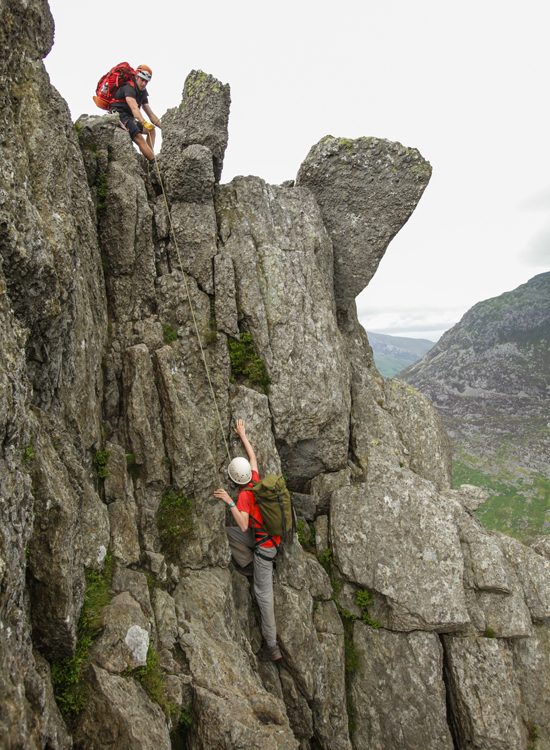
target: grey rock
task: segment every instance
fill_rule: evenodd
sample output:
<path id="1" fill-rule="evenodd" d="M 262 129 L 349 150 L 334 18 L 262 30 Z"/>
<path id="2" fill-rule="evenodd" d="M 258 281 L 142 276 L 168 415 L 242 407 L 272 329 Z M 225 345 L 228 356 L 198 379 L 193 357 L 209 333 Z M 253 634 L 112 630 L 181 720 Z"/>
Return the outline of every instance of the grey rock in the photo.
<path id="1" fill-rule="evenodd" d="M 151 622 L 153 621 L 153 612 L 147 578 L 143 572 L 124 567 L 116 563 L 112 583 L 112 591 L 115 593 L 129 592 L 133 599 L 138 602 L 145 617 Z"/>
<path id="2" fill-rule="evenodd" d="M 133 679 L 110 674 L 97 666 L 92 666 L 88 672 L 89 698 L 85 710 L 79 719 L 75 735 L 75 746 L 92 750 L 118 749 L 123 750 L 170 750 L 171 744 L 168 729 L 160 707 L 151 701 L 141 686 Z M 102 717 L 101 723 L 97 718 Z"/>
<path id="3" fill-rule="evenodd" d="M 335 261 L 335 293 L 337 304 L 346 307 L 366 286 L 374 274 L 391 240 L 408 219 L 420 199 L 431 175 L 431 168 L 416 149 L 406 148 L 400 144 L 374 138 L 342 139 L 327 136 L 312 148 L 301 166 L 296 179 L 296 186 L 307 186 L 313 193 L 321 208 L 324 220 L 334 245 Z"/>
<path id="4" fill-rule="evenodd" d="M 515 675 L 512 654 L 508 644 L 502 640 L 489 638 L 465 638 L 444 636 L 447 678 L 449 685 L 449 695 L 453 719 L 453 727 L 460 747 L 475 747 L 481 750 L 520 750 L 526 747 L 526 734 L 520 715 L 521 695 Z"/>
<path id="5" fill-rule="evenodd" d="M 311 496 L 315 504 L 317 513 L 326 513 L 330 506 L 330 501 L 332 493 L 337 489 L 341 487 L 350 485 L 350 471 L 344 468 L 342 471 L 325 474 L 320 474 L 313 478 L 310 484 L 310 488 Z"/>
<path id="6" fill-rule="evenodd" d="M 184 272 L 194 277 L 201 288 L 209 294 L 213 294 L 213 260 L 217 253 L 216 239 L 217 233 L 216 218 L 212 201 L 205 203 L 197 204 L 180 202 L 173 205 L 171 209 L 172 222 L 176 246 L 173 242 L 173 237 L 168 247 L 172 267 L 182 268 Z M 184 288 L 183 283 L 179 290 L 179 295 L 184 299 Z"/>
<path id="7" fill-rule="evenodd" d="M 541 536 L 534 539 L 530 546 L 536 553 L 550 560 L 550 536 Z"/>
<path id="8" fill-rule="evenodd" d="M 133 492 L 130 479 L 127 470 L 127 459 L 126 454 L 122 446 L 108 441 L 104 447 L 108 454 L 108 466 L 107 475 L 104 480 L 104 487 L 105 499 L 107 503 L 118 501 L 125 502 L 133 502 Z M 131 455 L 132 459 L 136 460 L 135 455 Z"/>
<path id="9" fill-rule="evenodd" d="M 231 258 L 223 254 L 219 254 L 214 257 L 215 312 L 217 329 L 225 333 L 230 336 L 237 337 L 239 333 L 238 322 L 238 314 L 236 300 L 235 275 Z"/>
<path id="10" fill-rule="evenodd" d="M 354 747 L 367 747 L 372 750 L 418 750 L 418 748 L 452 750 L 454 745 L 447 725 L 445 687 L 442 676 L 443 652 L 438 637 L 434 634 L 418 632 L 406 634 L 376 630 L 358 621 L 353 625 L 353 642 L 357 664 L 350 677 L 350 700 L 355 719 L 352 739 Z"/>
<path id="11" fill-rule="evenodd" d="M 271 416 L 269 408 L 269 401 L 267 396 L 245 386 L 233 385 L 230 389 L 230 408 L 233 419 L 233 424 L 239 419 L 244 419 L 248 434 L 255 451 L 261 476 L 270 473 L 281 474 L 281 464 L 279 456 L 271 429 Z M 246 455 L 239 437 L 234 432 L 230 437 L 230 451 L 232 456 Z"/>
<path id="12" fill-rule="evenodd" d="M 153 593 L 153 604 L 155 616 L 156 627 L 158 635 L 160 647 L 172 651 L 176 644 L 178 636 L 178 624 L 174 599 L 167 592 L 160 588 L 156 588 Z"/>
<path id="13" fill-rule="evenodd" d="M 517 639 L 511 642 L 513 656 L 514 672 L 519 685 L 521 696 L 521 710 L 523 721 L 528 731 L 530 742 L 543 750 L 547 750 L 550 746 L 550 693 L 541 687 L 547 685 L 550 678 L 550 635 L 547 626 L 536 625 L 532 637 Z"/>
<path id="14" fill-rule="evenodd" d="M 320 553 L 330 549 L 329 542 L 329 520 L 327 515 L 320 515 L 315 520 L 315 543 L 317 552 Z"/>
<path id="15" fill-rule="evenodd" d="M 308 494 L 293 492 L 292 495 L 292 502 L 298 517 L 307 521 L 313 521 L 315 517 L 317 508 L 313 496 Z"/>
<path id="16" fill-rule="evenodd" d="M 123 673 L 146 665 L 151 629 L 149 620 L 145 617 L 140 606 L 128 591 L 116 595 L 102 612 L 104 630 L 94 644 L 91 652 L 94 660 L 98 665 L 112 673 Z"/>
<path id="17" fill-rule="evenodd" d="M 449 441 L 440 417 L 427 398 L 417 390 L 399 380 L 386 381 L 386 406 L 397 426 L 400 438 L 409 457 L 409 467 L 424 478 L 434 482 L 440 490 L 449 488 L 451 483 L 451 450 Z"/>
<path id="18" fill-rule="evenodd" d="M 331 511 L 331 537 L 336 561 L 340 569 L 349 580 L 383 595 L 387 599 L 392 615 L 390 626 L 400 630 L 456 630 L 469 622 L 463 587 L 463 560 L 457 531 L 452 519 L 437 503 L 437 496 L 432 484 L 420 479 L 411 472 L 403 470 L 399 476 L 379 476 L 367 483 L 337 490 L 332 496 Z"/>
<path id="19" fill-rule="evenodd" d="M 456 490 L 447 491 L 446 496 L 450 496 L 461 504 L 468 511 L 473 512 L 488 499 L 490 493 L 487 489 L 467 484 L 463 484 Z"/>
<path id="20" fill-rule="evenodd" d="M 225 151 L 228 139 L 228 125 L 230 101 L 230 86 L 223 84 L 212 76 L 200 71 L 195 70 L 190 72 L 185 82 L 182 99 L 180 106 L 168 111 L 163 117 L 163 165 L 166 153 L 171 159 L 177 158 L 186 147 L 195 144 L 206 146 L 212 154 L 215 179 L 218 183 L 221 177 Z"/>
<path id="21" fill-rule="evenodd" d="M 525 596 L 525 600 L 534 621 L 550 622 L 550 561 L 513 539 L 504 535 L 499 535 L 499 543 L 508 560 L 513 567 L 520 581 Z"/>
<path id="22" fill-rule="evenodd" d="M 257 350 L 261 352 L 270 378 L 269 401 L 279 451 L 289 477 L 299 483 L 323 471 L 344 468 L 347 458 L 347 428 L 349 416 L 349 389 L 348 370 L 338 331 L 331 291 L 332 246 L 322 223 L 317 206 L 307 191 L 269 186 L 257 178 L 237 178 L 228 185 L 220 187 L 215 201 L 221 240 L 220 250 L 231 257 L 235 271 L 238 304 L 243 327 L 251 333 Z"/>
<path id="23" fill-rule="evenodd" d="M 296 546 L 291 555 L 285 557 L 282 566 L 278 563 L 278 579 L 275 585 L 275 611 L 279 640 L 297 687 L 312 708 L 315 733 L 323 748 L 350 748 L 344 690 L 343 628 L 334 603 L 328 600 L 332 594 L 328 576 L 315 559 Z M 312 576 L 302 573 L 304 565 L 315 566 L 321 587 L 307 585 Z"/>
<path id="24" fill-rule="evenodd" d="M 174 148 L 175 144 L 169 129 L 165 124 L 163 135 L 163 149 L 159 159 L 164 177 L 164 186 L 172 204 L 176 202 L 184 202 L 194 204 L 212 203 L 215 182 L 213 168 L 213 157 L 210 149 L 200 145 L 190 145 L 182 150 Z"/>
<path id="25" fill-rule="evenodd" d="M 305 698 L 298 688 L 290 672 L 284 667 L 280 669 L 280 680 L 283 696 L 293 733 L 299 739 L 310 739 L 313 735 L 313 719 L 311 710 Z"/>
<path id="26" fill-rule="evenodd" d="M 184 633 L 179 642 L 185 652 L 194 686 L 193 708 L 197 721 L 193 728 L 191 747 L 246 746 L 252 748 L 274 748 L 281 747 L 296 748 L 298 744 L 292 734 L 283 704 L 271 694 L 267 693 L 251 666 L 251 651 L 242 631 L 238 629 L 232 594 L 233 590 L 229 571 L 212 568 L 194 572 L 181 580 L 174 593 L 178 622 Z"/>
<path id="27" fill-rule="evenodd" d="M 166 469 L 163 463 L 164 453 L 164 440 L 161 422 L 159 397 L 155 382 L 151 358 L 147 348 L 143 343 L 128 348 L 124 354 L 122 377 L 123 383 L 123 400 L 128 442 L 137 464 L 144 467 L 147 482 L 162 481 L 166 475 Z"/>
<path id="28" fill-rule="evenodd" d="M 133 502 L 115 501 L 108 506 L 109 517 L 111 533 L 111 549 L 114 557 L 126 565 L 130 565 L 138 563 L 140 559 L 140 550 L 138 530 L 136 518 L 136 507 Z"/>

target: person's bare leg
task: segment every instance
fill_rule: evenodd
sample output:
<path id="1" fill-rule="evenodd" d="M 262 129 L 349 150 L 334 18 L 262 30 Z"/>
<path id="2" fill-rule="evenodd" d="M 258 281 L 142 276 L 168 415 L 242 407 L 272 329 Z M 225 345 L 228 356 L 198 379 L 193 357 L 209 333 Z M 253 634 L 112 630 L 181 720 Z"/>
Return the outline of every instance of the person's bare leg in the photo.
<path id="1" fill-rule="evenodd" d="M 135 136 L 134 141 L 142 153 L 149 161 L 153 161 L 155 157 L 153 150 L 149 144 L 142 135 L 139 134 Z"/>

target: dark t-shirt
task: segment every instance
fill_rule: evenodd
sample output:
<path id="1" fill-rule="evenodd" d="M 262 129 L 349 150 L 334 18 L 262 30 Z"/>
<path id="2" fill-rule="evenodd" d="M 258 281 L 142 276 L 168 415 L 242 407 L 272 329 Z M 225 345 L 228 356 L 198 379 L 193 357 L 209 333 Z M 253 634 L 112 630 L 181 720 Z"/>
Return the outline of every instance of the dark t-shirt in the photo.
<path id="1" fill-rule="evenodd" d="M 249 528 L 254 528 L 256 541 L 265 536 L 265 531 L 258 528 L 259 526 L 263 526 L 263 518 L 255 497 L 250 489 L 242 489 L 239 493 L 237 503 L 238 511 L 249 513 Z M 280 544 L 281 540 L 280 536 L 274 535 L 273 537 L 259 544 L 259 546 L 266 547 L 272 547 Z M 251 482 L 246 486 L 251 487 L 261 480 L 257 471 L 252 471 Z"/>
<path id="2" fill-rule="evenodd" d="M 125 100 L 126 97 L 131 97 L 135 99 L 138 107 L 142 107 L 143 105 L 148 103 L 148 97 L 147 90 L 140 91 L 137 87 L 129 83 L 127 83 L 118 89 L 115 93 L 114 99 L 121 100 L 123 101 L 113 101 L 111 105 L 111 109 L 131 115 L 131 110 Z"/>

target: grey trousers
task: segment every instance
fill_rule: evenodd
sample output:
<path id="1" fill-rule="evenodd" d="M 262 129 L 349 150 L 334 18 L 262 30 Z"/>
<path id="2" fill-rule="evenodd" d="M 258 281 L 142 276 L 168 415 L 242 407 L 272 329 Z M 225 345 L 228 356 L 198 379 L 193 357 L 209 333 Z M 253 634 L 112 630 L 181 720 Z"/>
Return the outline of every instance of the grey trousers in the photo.
<path id="1" fill-rule="evenodd" d="M 268 647 L 276 646 L 276 625 L 274 611 L 273 586 L 273 560 L 277 553 L 276 547 L 261 547 L 261 554 L 272 559 L 266 560 L 259 556 L 255 549 L 253 531 L 249 528 L 245 533 L 237 527 L 225 527 L 233 557 L 239 566 L 244 567 L 253 561 L 253 587 L 255 596 L 261 615 L 261 631 Z"/>

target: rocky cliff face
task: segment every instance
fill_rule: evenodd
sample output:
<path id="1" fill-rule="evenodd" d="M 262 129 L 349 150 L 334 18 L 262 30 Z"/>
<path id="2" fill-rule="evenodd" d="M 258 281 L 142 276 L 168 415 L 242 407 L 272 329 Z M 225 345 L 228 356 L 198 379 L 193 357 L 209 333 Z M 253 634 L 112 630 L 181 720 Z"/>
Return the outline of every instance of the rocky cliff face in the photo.
<path id="1" fill-rule="evenodd" d="M 181 105 L 165 116 L 160 172 L 140 160 L 126 135 L 109 117 L 82 117 L 73 128 L 66 106 L 50 85 L 40 60 L 52 43 L 52 22 L 45 1 L 2 0 L 0 32 L 14 53 L 0 67 L 3 90 L 0 203 L 0 695 L 0 746 L 8 748 L 350 748 L 512 748 L 550 748 L 549 697 L 539 692 L 549 675 L 550 561 L 540 553 L 481 529 L 471 512 L 483 497 L 472 487 L 450 490 L 447 439 L 428 400 L 406 384 L 384 381 L 374 369 L 367 337 L 357 322 L 353 298 L 370 279 L 389 241 L 412 212 L 430 177 L 430 168 L 417 151 L 378 139 L 340 140 L 328 136 L 309 153 L 293 186 L 271 186 L 253 176 L 219 185 L 229 112 L 229 88 L 202 72 L 189 74 Z M 278 563 L 275 580 L 276 613 L 284 662 L 279 668 L 262 659 L 258 619 L 247 580 L 232 568 L 224 530 L 224 508 L 211 494 L 223 481 L 233 418 L 245 417 L 263 471 L 284 470 L 305 525 L 302 537 Z M 228 341 L 242 348 L 250 341 L 271 382 L 267 389 L 230 360 Z M 218 420 L 206 374 L 206 362 L 219 409 Z"/>
<path id="2" fill-rule="evenodd" d="M 487 466 L 498 471 L 499 463 L 516 474 L 534 470 L 548 476 L 548 457 L 550 453 L 550 400 L 550 273 L 543 273 L 512 291 L 479 303 L 466 313 L 462 320 L 442 337 L 436 346 L 419 362 L 399 376 L 430 397 L 440 412 L 457 446 L 476 456 L 485 457 Z"/>

